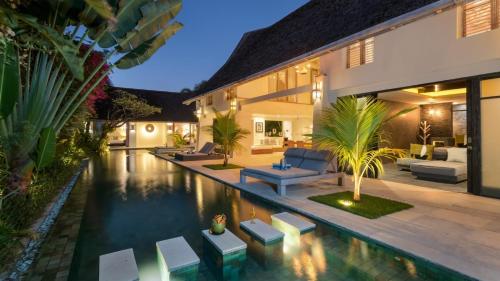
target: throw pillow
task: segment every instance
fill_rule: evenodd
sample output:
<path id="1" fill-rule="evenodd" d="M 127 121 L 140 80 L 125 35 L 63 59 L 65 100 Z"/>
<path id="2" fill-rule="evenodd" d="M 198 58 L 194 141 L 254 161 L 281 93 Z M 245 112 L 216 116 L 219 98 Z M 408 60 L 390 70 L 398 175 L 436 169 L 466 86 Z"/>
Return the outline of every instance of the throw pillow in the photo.
<path id="1" fill-rule="evenodd" d="M 467 162 L 467 149 L 465 148 L 459 148 L 453 147 L 447 149 L 448 155 L 447 161 L 454 162 L 468 163 Z"/>

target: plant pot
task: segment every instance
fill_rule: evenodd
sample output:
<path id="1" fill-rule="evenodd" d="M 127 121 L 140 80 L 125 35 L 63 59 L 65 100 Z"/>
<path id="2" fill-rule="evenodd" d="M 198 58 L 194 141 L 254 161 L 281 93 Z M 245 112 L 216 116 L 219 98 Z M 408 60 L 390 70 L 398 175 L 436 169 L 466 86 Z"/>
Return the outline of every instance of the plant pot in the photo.
<path id="1" fill-rule="evenodd" d="M 220 235 L 220 234 L 224 233 L 226 224 L 223 224 L 213 223 L 212 226 L 211 230 L 212 234 L 216 235 Z"/>

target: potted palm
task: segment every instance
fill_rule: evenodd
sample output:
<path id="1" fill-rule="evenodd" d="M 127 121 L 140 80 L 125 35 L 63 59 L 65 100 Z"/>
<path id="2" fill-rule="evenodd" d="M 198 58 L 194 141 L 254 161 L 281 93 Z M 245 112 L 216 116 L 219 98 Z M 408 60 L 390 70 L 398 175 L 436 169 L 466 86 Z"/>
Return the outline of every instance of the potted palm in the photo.
<path id="1" fill-rule="evenodd" d="M 250 133 L 248 130 L 241 128 L 239 124 L 237 123 L 235 114 L 233 111 L 229 111 L 225 114 L 215 111 L 215 118 L 212 126 L 207 126 L 207 132 L 213 135 L 214 143 L 220 145 L 224 158 L 223 166 L 225 167 L 228 165 L 229 155 L 234 151 L 242 148 L 240 141 L 244 139 Z"/>
<path id="2" fill-rule="evenodd" d="M 347 170 L 352 171 L 354 186 L 354 201 L 361 201 L 361 196 L 360 191 L 363 178 L 369 174 L 383 174 L 384 170 L 382 158 L 395 159 L 404 153 L 402 150 L 385 147 L 380 146 L 388 143 L 382 130 L 383 124 L 392 119 L 413 110 L 414 108 L 403 110 L 391 116 L 390 115 L 390 110 L 384 102 L 373 98 L 357 98 L 353 96 L 341 98 L 324 111 L 321 117 L 318 132 L 312 135 L 315 143 L 321 148 L 330 150 L 337 156 L 340 166 Z"/>

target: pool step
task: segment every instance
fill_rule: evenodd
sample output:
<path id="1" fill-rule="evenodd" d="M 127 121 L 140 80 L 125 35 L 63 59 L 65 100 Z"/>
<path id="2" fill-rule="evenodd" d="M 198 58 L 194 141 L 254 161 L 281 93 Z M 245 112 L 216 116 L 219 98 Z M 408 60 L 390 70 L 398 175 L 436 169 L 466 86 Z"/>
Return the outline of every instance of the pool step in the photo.
<path id="1" fill-rule="evenodd" d="M 245 242 L 244 242 L 231 232 L 227 228 L 223 234 L 217 235 L 210 234 L 208 229 L 202 231 L 202 235 L 217 249 L 217 251 L 223 255 L 234 253 L 239 251 L 246 250 L 247 246 Z"/>
<path id="2" fill-rule="evenodd" d="M 156 245 L 158 254 L 161 259 L 160 260 L 162 264 L 160 264 L 161 270 L 170 273 L 188 268 L 189 267 L 197 267 L 200 262 L 200 259 L 182 236 L 174 238 L 157 242 Z"/>
<path id="3" fill-rule="evenodd" d="M 315 228 L 317 226 L 316 225 L 308 221 L 302 219 L 298 217 L 287 212 L 283 212 L 281 213 L 275 214 L 271 216 L 274 225 L 275 223 L 279 225 L 283 225 L 287 228 L 291 228 L 297 230 L 301 234 L 309 231 Z"/>
<path id="4" fill-rule="evenodd" d="M 258 219 L 249 220 L 240 222 L 240 227 L 245 230 L 258 239 L 264 242 L 264 244 L 267 244 L 283 240 L 284 233 L 278 230 L 262 221 Z"/>
<path id="5" fill-rule="evenodd" d="M 120 251 L 111 253 L 100 256 L 99 261 L 99 281 L 139 281 L 139 273 L 132 248 Z"/>

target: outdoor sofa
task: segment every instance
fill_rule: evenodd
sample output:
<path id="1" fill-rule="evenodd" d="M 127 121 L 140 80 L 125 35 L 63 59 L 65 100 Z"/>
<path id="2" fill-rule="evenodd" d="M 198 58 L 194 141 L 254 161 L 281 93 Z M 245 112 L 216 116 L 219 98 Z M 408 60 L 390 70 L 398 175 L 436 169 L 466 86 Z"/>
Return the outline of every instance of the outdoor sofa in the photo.
<path id="1" fill-rule="evenodd" d="M 210 142 L 208 142 L 197 152 L 179 152 L 174 155 L 175 159 L 181 161 L 190 161 L 209 160 L 213 160 L 222 159 L 225 157 L 221 154 L 215 153 L 215 149 L 216 145 Z"/>
<path id="2" fill-rule="evenodd" d="M 304 148 L 289 148 L 284 154 L 286 162 L 292 166 L 286 170 L 275 169 L 271 166 L 265 166 L 250 168 L 245 168 L 240 171 L 240 183 L 246 183 L 246 177 L 253 177 L 277 185 L 277 193 L 282 196 L 286 196 L 286 187 L 289 185 L 315 181 L 327 178 L 338 178 L 338 185 L 343 185 L 344 179 L 344 173 L 338 171 L 336 163 L 336 159 L 329 151 L 323 150 L 318 151 Z"/>
<path id="3" fill-rule="evenodd" d="M 467 180 L 467 148 L 460 148 L 453 147 L 449 148 L 442 148 L 446 150 L 446 159 L 433 158 L 433 160 L 423 161 L 410 164 L 410 169 L 413 175 L 419 179 L 449 183 L 458 183 Z"/>

